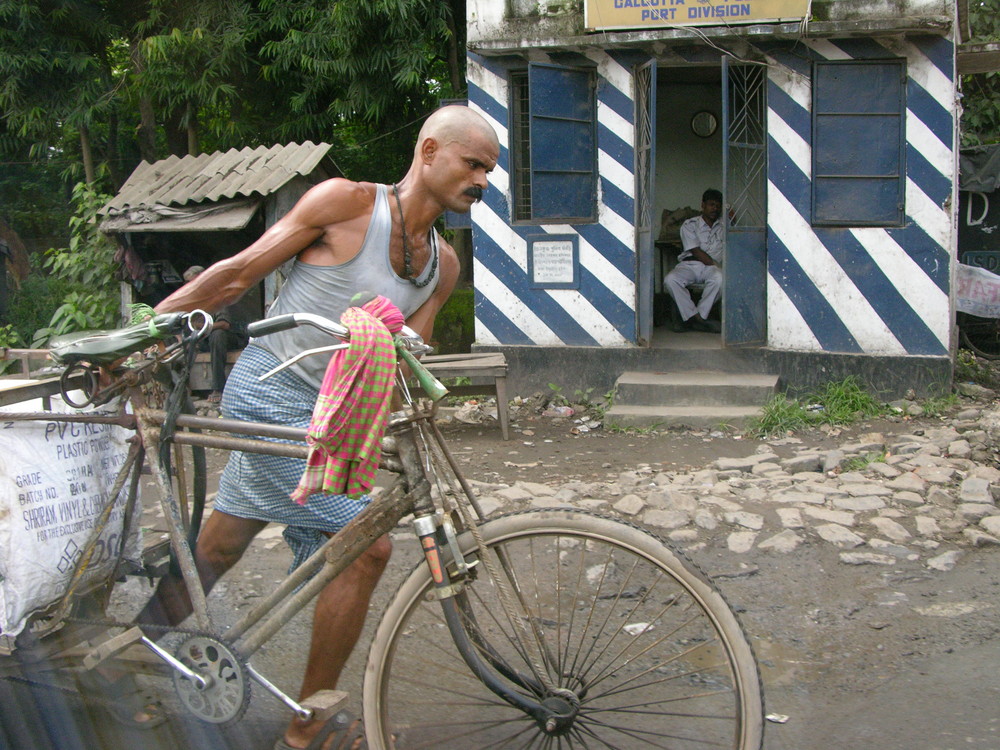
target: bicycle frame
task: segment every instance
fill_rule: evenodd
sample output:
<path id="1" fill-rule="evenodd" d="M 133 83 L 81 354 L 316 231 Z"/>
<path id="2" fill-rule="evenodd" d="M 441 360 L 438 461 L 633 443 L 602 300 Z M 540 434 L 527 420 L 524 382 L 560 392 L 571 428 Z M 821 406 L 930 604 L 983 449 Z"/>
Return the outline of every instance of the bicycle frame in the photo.
<path id="1" fill-rule="evenodd" d="M 542 723 L 558 721 L 565 711 L 530 699 L 511 687 L 513 684 L 535 695 L 544 695 L 544 689 L 534 678 L 512 671 L 497 658 L 482 659 L 476 645 L 489 656 L 489 646 L 470 636 L 464 624 L 470 621 L 460 603 L 461 583 L 467 576 L 452 574 L 442 562 L 442 549 L 448 549 L 449 540 L 435 521 L 431 491 L 413 433 L 416 424 L 430 425 L 429 431 L 463 484 L 463 480 L 440 433 L 433 425 L 435 409 L 421 409 L 412 401 L 408 406 L 410 413 L 396 411 L 387 430 L 398 452 L 400 477 L 392 487 L 375 498 L 365 509 L 223 634 L 244 659 L 248 659 L 377 539 L 395 528 L 401 518 L 411 513 L 428 563 L 435 572 L 435 581 L 446 622 L 458 649 L 472 671 L 497 695 Z M 307 447 L 243 438 L 230 438 L 179 430 L 172 438 L 176 443 L 306 458 Z M 176 426 L 304 440 L 305 430 L 232 420 L 220 420 L 180 415 Z M 147 424 L 145 440 L 157 440 L 157 428 L 167 415 L 160 410 L 139 411 L 139 425 Z M 466 495 L 481 519 L 474 497 L 466 484 Z M 194 607 L 207 607 L 202 597 Z M 207 609 L 201 613 L 207 620 Z"/>
<path id="2" fill-rule="evenodd" d="M 535 677 L 521 674 L 507 666 L 475 631 L 475 622 L 464 603 L 463 587 L 471 572 L 455 545 L 456 530 L 450 518 L 443 518 L 432 500 L 432 487 L 418 444 L 418 431 L 424 440 L 432 440 L 447 462 L 478 519 L 485 519 L 473 494 L 434 423 L 435 403 L 426 408 L 411 397 L 403 379 L 399 378 L 405 406 L 390 417 L 385 444 L 393 446 L 382 466 L 398 473 L 396 481 L 231 627 L 219 634 L 246 661 L 376 540 L 396 527 L 402 517 L 413 513 L 413 524 L 434 577 L 436 593 L 456 647 L 472 672 L 503 700 L 525 712 L 551 731 L 569 710 L 560 702 L 544 704 L 545 688 Z M 119 486 L 132 474 L 126 513 L 133 513 L 137 499 L 138 472 L 130 472 L 133 463 L 142 458 L 142 452 L 159 453 L 162 426 L 169 422 L 173 429 L 169 439 L 175 444 L 292 457 L 306 459 L 305 429 L 182 414 L 173 415 L 145 404 L 140 385 L 156 367 L 148 362 L 141 365 L 142 374 L 128 370 L 119 380 L 126 401 L 133 405 L 133 414 L 127 414 L 123 405 L 117 416 L 98 415 L 8 414 L 4 418 L 110 422 L 137 430 L 140 439 L 115 484 Z M 174 493 L 172 480 L 160 461 L 152 461 L 152 469 L 158 485 L 172 551 L 192 604 L 193 614 L 199 630 L 214 631 L 189 540 L 184 536 L 185 512 Z M 311 713 L 250 668 L 250 677 L 306 719 Z M 75 589 L 72 582 L 53 619 L 54 628 L 67 615 Z M 73 581 L 81 576 L 93 547 L 102 530 L 98 528 L 84 551 Z M 405 345 L 397 344 L 399 358 L 413 370 L 423 370 Z M 160 656 L 170 669 L 185 671 L 143 635 L 141 641 Z M 79 379 L 79 364 L 72 364 L 65 373 L 64 383 Z M 444 393 L 435 382 L 422 382 L 426 391 L 440 395 Z M 319 325 L 317 316 L 299 314 L 296 321 Z M 176 345 L 154 359 L 158 363 L 169 362 Z M 261 438 L 302 441 L 302 444 L 278 443 Z M 89 387 L 96 389 L 97 379 L 90 373 Z M 97 661 L 114 654 L 106 652 Z M 516 580 L 508 581 L 516 591 Z"/>

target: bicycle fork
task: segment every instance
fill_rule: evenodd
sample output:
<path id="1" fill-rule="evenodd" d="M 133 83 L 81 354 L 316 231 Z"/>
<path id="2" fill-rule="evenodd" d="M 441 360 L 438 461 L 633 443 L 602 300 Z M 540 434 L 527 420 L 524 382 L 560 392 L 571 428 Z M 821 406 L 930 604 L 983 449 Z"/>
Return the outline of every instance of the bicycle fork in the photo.
<path id="1" fill-rule="evenodd" d="M 433 590 L 427 595 L 439 601 L 448 628 L 458 651 L 473 674 L 493 693 L 509 704 L 532 717 L 544 733 L 559 736 L 570 729 L 578 712 L 579 701 L 572 691 L 545 686 L 541 679 L 544 666 L 538 665 L 539 674 L 532 676 L 514 669 L 492 648 L 481 632 L 469 605 L 466 584 L 475 580 L 479 560 L 468 561 L 461 552 L 453 524 L 447 516 L 423 515 L 414 518 L 413 527 L 419 539 L 433 583 Z M 530 614 L 525 612 L 524 617 L 530 621 Z M 535 638 L 541 650 L 540 639 Z"/>

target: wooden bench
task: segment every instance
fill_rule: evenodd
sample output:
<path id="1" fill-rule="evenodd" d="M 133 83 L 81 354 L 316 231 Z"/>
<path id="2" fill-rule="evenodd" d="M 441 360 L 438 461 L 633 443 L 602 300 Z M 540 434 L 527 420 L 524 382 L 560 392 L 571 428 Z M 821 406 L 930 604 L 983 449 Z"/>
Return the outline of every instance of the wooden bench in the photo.
<path id="1" fill-rule="evenodd" d="M 197 352 L 190 373 L 190 386 L 192 391 L 209 391 L 212 387 L 211 382 L 212 378 L 211 369 L 211 356 L 209 352 Z M 227 351 L 226 362 L 226 371 L 227 377 L 242 350 Z"/>
<path id="2" fill-rule="evenodd" d="M 497 404 L 497 411 L 503 439 L 509 440 L 509 406 L 506 381 L 507 365 L 504 354 L 499 352 L 484 352 L 486 353 L 430 355 L 421 358 L 421 362 L 439 379 L 461 377 L 466 377 L 474 381 L 478 379 L 485 381 L 478 384 L 447 386 L 451 395 L 476 395 L 491 394 L 495 396 Z"/>

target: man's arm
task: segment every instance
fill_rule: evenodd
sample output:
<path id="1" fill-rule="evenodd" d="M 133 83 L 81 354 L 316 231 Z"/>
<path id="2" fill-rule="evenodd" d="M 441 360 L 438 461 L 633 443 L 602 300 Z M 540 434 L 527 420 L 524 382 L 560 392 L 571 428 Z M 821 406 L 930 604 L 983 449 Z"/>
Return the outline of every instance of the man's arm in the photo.
<path id="1" fill-rule="evenodd" d="M 694 247 L 689 250 L 692 258 L 701 262 L 707 266 L 717 265 L 710 255 L 699 247 Z"/>
<path id="2" fill-rule="evenodd" d="M 695 217 L 685 221 L 681 226 L 680 233 L 683 250 L 690 254 L 690 258 L 701 262 L 706 265 L 715 265 L 715 262 L 708 253 L 701 248 L 701 240 L 698 233 L 698 223 L 701 217 Z"/>
<path id="3" fill-rule="evenodd" d="M 238 254 L 215 263 L 193 280 L 170 295 L 154 308 L 159 313 L 200 309 L 213 312 L 238 300 L 246 291 L 284 263 L 312 245 L 333 227 L 368 214 L 373 201 L 370 191 L 357 183 L 342 179 L 330 179 L 307 191 L 290 211 L 271 227 L 256 241 Z"/>

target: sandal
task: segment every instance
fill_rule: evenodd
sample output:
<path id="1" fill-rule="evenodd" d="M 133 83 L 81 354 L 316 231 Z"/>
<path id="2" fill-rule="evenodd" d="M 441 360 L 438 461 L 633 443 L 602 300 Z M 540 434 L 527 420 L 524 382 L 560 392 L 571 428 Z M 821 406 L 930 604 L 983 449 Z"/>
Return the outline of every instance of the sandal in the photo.
<path id="1" fill-rule="evenodd" d="M 167 717 L 159 700 L 152 689 L 138 683 L 133 675 L 125 674 L 112 681 L 95 671 L 90 671 L 79 674 L 80 691 L 86 698 L 86 692 L 92 692 L 114 701 L 113 705 L 103 704 L 116 720 L 128 727 L 139 729 L 151 729 L 164 723 Z"/>
<path id="2" fill-rule="evenodd" d="M 330 718 L 307 746 L 303 749 L 295 748 L 286 742 L 283 735 L 278 738 L 274 745 L 274 750 L 365 750 L 368 746 L 365 740 L 363 722 L 348 711 L 339 711 Z M 333 744 L 327 745 L 328 741 Z"/>

